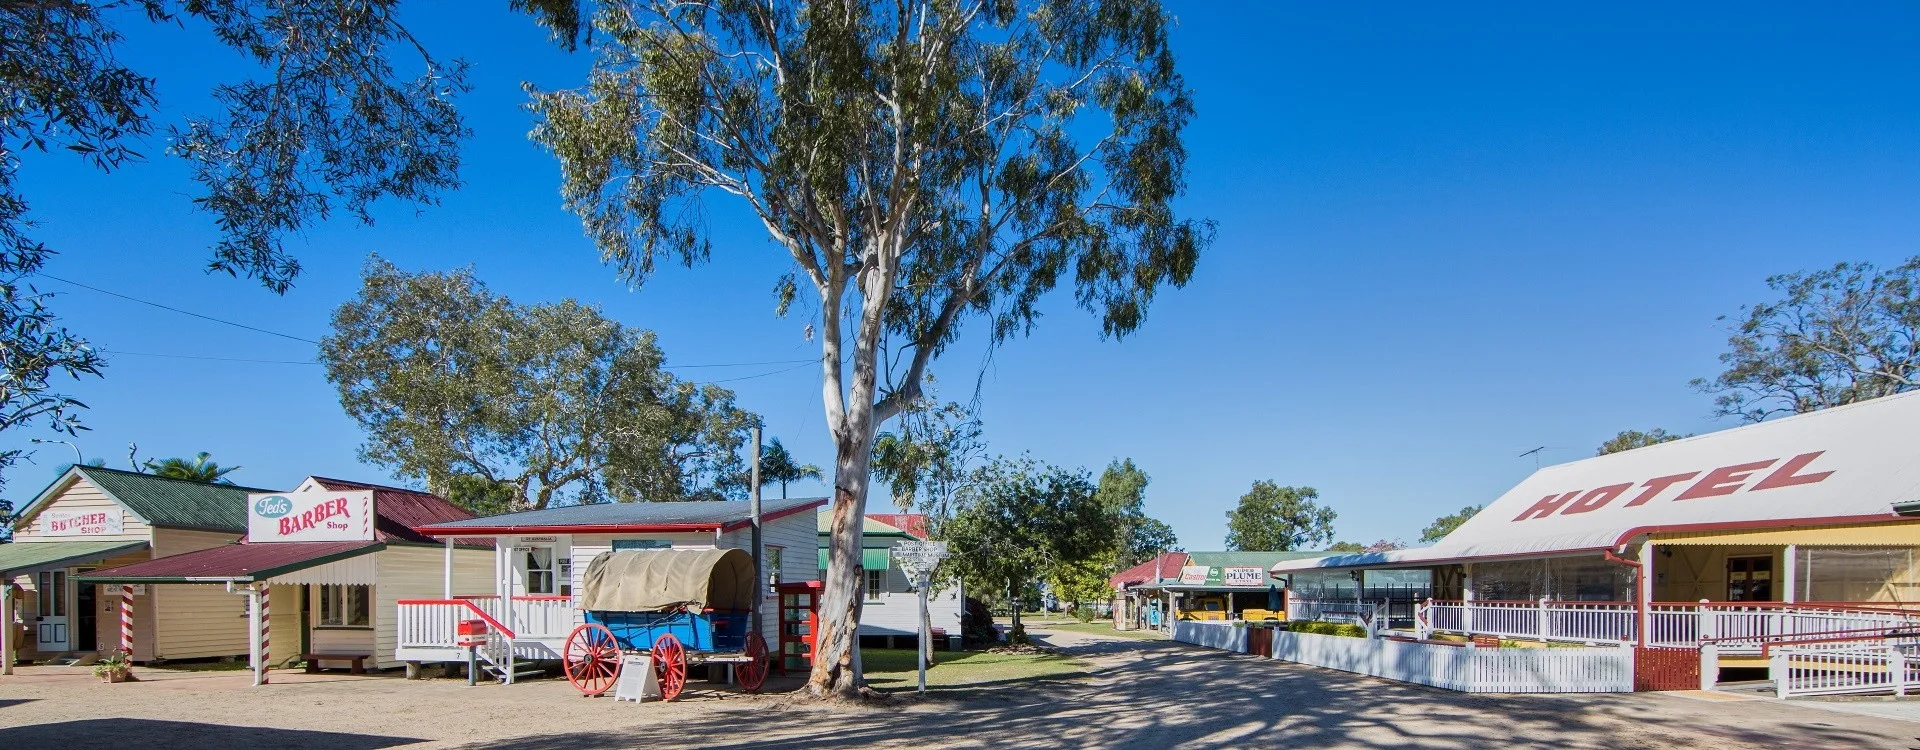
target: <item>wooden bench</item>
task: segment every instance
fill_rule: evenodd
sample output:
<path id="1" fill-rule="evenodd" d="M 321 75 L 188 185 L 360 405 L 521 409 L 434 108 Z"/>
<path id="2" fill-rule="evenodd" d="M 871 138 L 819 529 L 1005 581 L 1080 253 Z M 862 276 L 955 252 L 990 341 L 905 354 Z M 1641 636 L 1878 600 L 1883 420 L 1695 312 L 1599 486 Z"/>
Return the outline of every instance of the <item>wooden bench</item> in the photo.
<path id="1" fill-rule="evenodd" d="M 358 654 L 324 653 L 304 653 L 300 656 L 306 665 L 304 670 L 308 673 L 317 673 L 321 669 L 319 662 L 323 660 L 332 661 L 347 661 L 351 662 L 350 672 L 354 674 L 365 674 L 364 662 L 372 655 Z"/>

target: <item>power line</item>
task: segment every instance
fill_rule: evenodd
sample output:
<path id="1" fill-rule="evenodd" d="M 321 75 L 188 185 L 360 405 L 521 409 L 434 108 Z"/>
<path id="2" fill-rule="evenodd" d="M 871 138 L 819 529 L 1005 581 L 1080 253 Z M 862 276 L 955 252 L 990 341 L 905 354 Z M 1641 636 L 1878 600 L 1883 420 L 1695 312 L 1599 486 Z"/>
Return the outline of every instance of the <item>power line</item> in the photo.
<path id="1" fill-rule="evenodd" d="M 814 364 L 814 360 L 808 360 L 807 363 L 760 374 L 747 376 L 708 381 L 707 384 L 713 384 L 754 379 L 781 374 L 804 368 Z"/>
<path id="2" fill-rule="evenodd" d="M 684 369 L 705 368 L 770 365 L 801 363 L 817 363 L 817 357 L 807 359 L 779 360 L 772 361 L 729 363 L 684 365 L 662 365 L 667 369 Z"/>
<path id="3" fill-rule="evenodd" d="M 252 363 L 309 365 L 318 365 L 322 363 L 312 360 L 299 361 L 289 360 L 274 360 L 216 357 L 204 356 L 110 350 L 101 349 L 100 352 L 108 354 L 198 360 Z"/>
<path id="4" fill-rule="evenodd" d="M 137 298 L 54 276 L 43 272 L 36 272 L 35 274 L 52 280 L 126 300 L 185 315 L 252 331 L 317 345 L 317 341 L 293 335 L 260 328 L 189 311 Z"/>

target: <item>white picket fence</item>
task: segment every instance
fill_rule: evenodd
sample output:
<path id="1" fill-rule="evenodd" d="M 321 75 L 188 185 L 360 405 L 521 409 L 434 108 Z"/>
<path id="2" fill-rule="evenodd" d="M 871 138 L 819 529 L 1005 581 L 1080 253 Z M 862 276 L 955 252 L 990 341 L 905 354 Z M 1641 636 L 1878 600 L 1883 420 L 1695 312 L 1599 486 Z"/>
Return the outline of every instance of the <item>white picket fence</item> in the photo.
<path id="1" fill-rule="evenodd" d="M 1503 649 L 1274 631 L 1273 659 L 1465 692 L 1488 693 L 1586 693 L 1632 692 L 1634 663 L 1632 646 Z M 1177 622 L 1173 640 L 1220 649 L 1246 653 L 1246 630 L 1223 623 Z"/>
<path id="2" fill-rule="evenodd" d="M 1866 606 L 1766 603 L 1656 603 L 1647 609 L 1648 645 L 1667 647 L 1698 647 L 1705 633 L 1717 639 L 1722 653 L 1758 653 L 1762 644 L 1768 640 L 1818 634 L 1920 626 L 1920 613 Z M 1639 615 L 1634 604 L 1613 602 L 1573 602 L 1542 599 L 1535 601 L 1427 601 L 1415 608 L 1416 634 L 1422 636 L 1435 632 L 1494 635 L 1514 639 L 1587 643 L 1627 643 L 1637 639 Z"/>

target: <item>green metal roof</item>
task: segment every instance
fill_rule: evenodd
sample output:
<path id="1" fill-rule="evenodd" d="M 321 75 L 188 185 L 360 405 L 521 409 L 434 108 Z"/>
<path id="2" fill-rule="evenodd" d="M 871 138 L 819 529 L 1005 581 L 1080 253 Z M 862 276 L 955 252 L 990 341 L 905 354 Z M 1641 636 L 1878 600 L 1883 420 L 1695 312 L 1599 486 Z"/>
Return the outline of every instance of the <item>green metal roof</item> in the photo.
<path id="1" fill-rule="evenodd" d="M 217 530 L 244 533 L 247 528 L 247 495 L 251 492 L 276 492 L 274 490 L 180 480 L 108 468 L 77 466 L 72 469 L 152 526 Z"/>
<path id="2" fill-rule="evenodd" d="M 890 560 L 888 548 L 863 548 L 862 559 L 862 567 L 867 570 L 884 570 L 889 568 Z M 828 549 L 818 549 L 818 570 L 825 570 L 828 566 Z"/>
<path id="3" fill-rule="evenodd" d="M 0 572 L 21 573 L 37 568 L 60 567 L 99 561 L 106 558 L 148 547 L 148 542 L 112 541 L 18 542 L 0 545 Z"/>
<path id="4" fill-rule="evenodd" d="M 1186 564 L 1192 566 L 1229 567 L 1254 567 L 1269 568 L 1280 561 L 1299 559 L 1323 557 L 1330 553 L 1322 551 L 1221 551 L 1203 552 L 1188 552 L 1189 560 Z"/>
<path id="5" fill-rule="evenodd" d="M 911 535 L 899 528 L 883 522 L 875 520 L 869 517 L 864 519 L 863 530 L 863 536 L 887 536 L 910 537 Z M 830 534 L 831 512 L 822 512 L 817 515 L 817 530 L 820 535 Z"/>

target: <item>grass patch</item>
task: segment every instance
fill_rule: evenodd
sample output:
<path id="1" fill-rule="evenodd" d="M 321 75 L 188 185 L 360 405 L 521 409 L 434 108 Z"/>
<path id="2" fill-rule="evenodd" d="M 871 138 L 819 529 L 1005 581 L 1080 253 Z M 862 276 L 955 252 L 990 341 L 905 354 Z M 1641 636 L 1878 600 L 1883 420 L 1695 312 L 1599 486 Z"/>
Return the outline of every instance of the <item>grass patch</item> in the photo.
<path id="1" fill-rule="evenodd" d="M 1366 637 L 1366 629 L 1357 625 L 1319 621 L 1289 621 L 1287 625 L 1287 629 L 1294 632 L 1362 638 Z"/>
<path id="2" fill-rule="evenodd" d="M 1054 631 L 1064 631 L 1145 640 L 1164 640 L 1165 636 L 1155 631 L 1145 630 L 1120 631 L 1113 628 L 1110 623 L 1103 621 L 1096 621 L 1088 623 L 1072 622 L 1046 625 L 1044 629 Z"/>
<path id="3" fill-rule="evenodd" d="M 251 668 L 244 660 L 223 660 L 172 661 L 156 664 L 146 664 L 141 667 L 146 668 L 172 671 L 195 672 L 247 671 Z"/>
<path id="4" fill-rule="evenodd" d="M 997 654 L 980 651 L 935 651 L 936 663 L 928 669 L 928 687 L 965 687 L 1007 682 L 1072 676 L 1084 673 L 1087 663 L 1065 656 L 1045 654 Z M 872 686 L 881 690 L 910 690 L 917 687 L 917 655 L 913 649 L 861 649 L 865 677 Z"/>

